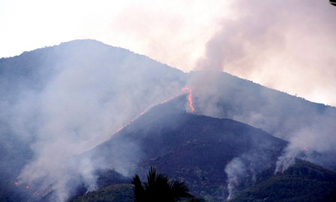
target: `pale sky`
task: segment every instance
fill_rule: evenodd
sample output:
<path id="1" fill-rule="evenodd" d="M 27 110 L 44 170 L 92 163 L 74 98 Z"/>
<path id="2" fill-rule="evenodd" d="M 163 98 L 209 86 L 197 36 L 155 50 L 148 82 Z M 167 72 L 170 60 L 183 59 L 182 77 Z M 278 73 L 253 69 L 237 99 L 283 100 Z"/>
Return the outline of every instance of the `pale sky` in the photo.
<path id="1" fill-rule="evenodd" d="M 62 42 L 78 39 L 95 39 L 110 45 L 125 48 L 140 54 L 146 55 L 154 59 L 187 72 L 196 69 L 222 70 L 243 78 L 314 101 L 336 106 L 336 22 L 336 7 L 331 6 L 328 0 L 258 0 L 254 1 L 228 0 L 209 1 L 201 0 L 172 0 L 168 1 L 156 0 L 121 1 L 107 0 L 88 1 L 84 0 L 61 0 L 57 1 L 39 0 L 0 0 L 0 58 L 18 55 L 23 52 L 47 46 L 56 45 Z"/>

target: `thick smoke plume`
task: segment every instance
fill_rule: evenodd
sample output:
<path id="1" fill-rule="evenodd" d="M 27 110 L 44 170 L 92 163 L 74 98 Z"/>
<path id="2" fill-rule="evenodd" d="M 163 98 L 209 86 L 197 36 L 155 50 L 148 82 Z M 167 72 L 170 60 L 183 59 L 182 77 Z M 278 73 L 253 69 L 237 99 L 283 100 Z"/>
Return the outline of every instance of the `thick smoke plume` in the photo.
<path id="1" fill-rule="evenodd" d="M 336 59 L 334 54 L 336 45 L 336 34 L 335 36 L 336 25 L 333 21 L 336 17 L 335 7 L 331 6 L 328 1 L 317 1 L 313 0 L 301 1 L 282 0 L 249 2 L 239 0 L 231 2 L 231 12 L 235 14 L 230 17 L 223 18 L 219 25 L 220 28 L 207 43 L 205 55 L 201 58 L 196 66 L 197 70 L 225 71 L 241 77 L 261 83 L 266 86 L 282 90 L 293 94 L 304 95 L 315 101 L 330 103 L 336 106 L 334 93 L 336 89 L 334 76 L 336 72 Z M 328 88 L 328 92 L 323 90 Z"/>
<path id="2" fill-rule="evenodd" d="M 319 104 L 312 103 L 306 100 L 280 92 L 265 88 L 259 85 L 233 77 L 224 73 L 205 73 L 208 77 L 204 79 L 205 83 L 200 82 L 204 74 L 201 72 L 192 73 L 192 79 L 189 84 L 194 89 L 195 105 L 198 113 L 220 118 L 228 118 L 243 122 L 255 127 L 260 128 L 279 138 L 289 141 L 289 145 L 279 160 L 278 165 L 287 168 L 296 157 L 301 157 L 303 152 L 305 159 L 327 167 L 334 168 L 335 164 L 332 155 L 336 153 L 335 145 L 336 141 L 335 130 L 336 112 L 335 108 Z M 287 166 L 280 164 L 289 164 Z M 325 158 L 328 156 L 332 158 Z"/>
<path id="3" fill-rule="evenodd" d="M 223 77 L 215 73 L 221 70 L 259 82 L 267 86 L 284 90 L 292 94 L 310 94 L 310 98 L 321 101 L 334 100 L 335 95 L 327 93 L 316 86 L 335 90 L 336 59 L 334 55 L 336 44 L 336 24 L 330 20 L 336 18 L 335 8 L 326 1 L 299 1 L 277 0 L 272 2 L 266 1 L 251 2 L 235 1 L 231 4 L 235 17 L 222 19 L 220 24 L 221 28 L 208 42 L 204 57 L 200 59 L 195 69 L 206 71 L 206 75 L 196 74 L 191 81 L 191 86 L 199 90 L 197 98 L 199 111 L 204 114 L 217 117 L 226 117 L 241 121 L 262 129 L 276 136 L 289 141 L 290 145 L 285 150 L 283 155 L 279 158 L 277 170 L 286 169 L 296 158 L 301 156 L 303 152 L 306 159 L 325 166 L 330 160 L 325 160 L 316 154 L 331 156 L 336 152 L 335 146 L 336 140 L 334 123 L 336 119 L 335 109 L 328 107 L 306 103 L 300 98 L 292 98 L 267 90 L 261 90 L 245 82 L 236 82 L 230 77 L 225 78 L 231 81 L 222 81 Z M 326 75 L 325 71 L 331 73 Z"/>
<path id="4" fill-rule="evenodd" d="M 79 184 L 84 184 L 89 191 L 97 188 L 94 171 L 98 169 L 112 169 L 125 175 L 133 174 L 128 162 L 135 161 L 140 158 L 141 152 L 137 145 L 130 145 L 125 142 L 125 147 L 121 147 L 112 155 L 120 157 L 113 160 L 114 165 L 107 165 L 103 162 L 93 163 L 89 156 L 78 158 L 83 154 L 108 139 L 122 126 L 138 115 L 143 110 L 179 92 L 183 85 L 179 76 L 181 72 L 174 70 L 142 56 L 137 55 L 125 50 L 110 47 L 95 41 L 76 41 L 68 43 L 64 43 L 57 47 L 52 47 L 19 56 L 36 66 L 27 70 L 34 76 L 28 77 L 28 85 L 19 86 L 13 94 L 7 92 L 6 101 L 1 103 L 1 121 L 6 123 L 12 136 L 28 145 L 33 153 L 31 160 L 25 166 L 18 177 L 18 184 L 22 185 L 26 184 L 41 192 L 48 190 L 54 194 L 52 201 L 65 201 Z M 139 150 L 138 155 L 128 155 L 130 147 L 134 151 Z M 16 83 L 25 84 L 24 77 L 20 80 L 18 76 Z M 15 97 L 16 102 L 10 102 L 11 97 Z M 5 75 L 2 79 L 8 79 Z"/>
<path id="5" fill-rule="evenodd" d="M 145 109 L 177 94 L 184 85 L 182 73 L 176 70 L 172 71 L 165 66 L 159 68 L 150 60 L 119 49 L 110 49 L 100 43 L 98 47 L 89 42 L 82 46 L 78 43 L 64 44 L 60 48 L 46 49 L 46 53 L 38 56 L 31 53 L 21 55 L 22 60 L 10 66 L 24 64 L 28 67 L 13 76 L 1 69 L 0 110 L 1 149 L 15 150 L 26 146 L 33 154 L 22 157 L 20 166 L 14 165 L 9 170 L 24 166 L 19 172 L 19 183 L 34 186 L 43 191 L 50 190 L 54 191 L 53 201 L 65 201 L 78 184 L 84 183 L 88 191 L 96 188 L 96 176 L 93 171 L 100 168 L 112 168 L 125 175 L 132 173 L 129 161 L 135 161 L 140 157 L 128 154 L 129 147 L 138 152 L 133 152 L 141 155 L 141 148 L 127 143 L 119 150 L 113 150 L 115 156 L 122 157 L 113 160 L 113 165 L 105 165 L 104 162 L 94 163 L 89 157 L 83 158 L 77 163 L 74 159 L 109 138 L 119 127 L 124 125 Z M 314 105 L 299 98 L 291 98 L 280 93 L 260 89 L 245 81 L 236 82 L 233 78 L 217 72 L 222 70 L 257 81 L 261 81 L 269 87 L 277 86 L 281 89 L 291 89 L 290 93 L 294 94 L 302 92 L 314 95 L 322 95 L 326 101 L 333 96 L 315 88 L 314 85 L 336 90 L 334 76 L 336 72 L 334 51 L 336 46 L 336 24 L 331 20 L 336 18 L 335 8 L 323 1 L 294 1 L 284 0 L 249 2 L 239 0 L 232 2 L 234 17 L 222 19 L 221 28 L 208 43 L 205 55 L 199 61 L 196 69 L 213 71 L 205 74 L 191 74 L 190 86 L 193 90 L 197 112 L 214 117 L 226 117 L 241 121 L 262 129 L 290 142 L 277 164 L 277 170 L 286 169 L 302 152 L 308 160 L 322 164 L 328 163 L 316 157 L 322 154 L 336 154 L 336 140 L 335 133 L 336 110 L 325 106 Z M 251 161 L 243 157 L 237 157 L 227 167 L 228 185 L 231 195 L 239 184 L 238 180 L 264 167 L 251 166 Z M 20 144 L 10 144 L 19 140 Z"/>

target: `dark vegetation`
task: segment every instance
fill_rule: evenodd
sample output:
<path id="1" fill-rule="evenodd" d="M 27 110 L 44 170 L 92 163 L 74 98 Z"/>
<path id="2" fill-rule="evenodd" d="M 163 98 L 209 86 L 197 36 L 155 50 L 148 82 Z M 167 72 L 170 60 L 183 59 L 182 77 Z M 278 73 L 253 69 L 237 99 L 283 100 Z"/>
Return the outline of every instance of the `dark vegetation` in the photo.
<path id="1" fill-rule="evenodd" d="M 114 184 L 126 184 L 131 182 L 131 178 L 126 177 L 120 174 L 114 170 L 100 170 L 95 172 L 98 177 L 97 182 L 97 186 L 99 187 L 103 187 Z"/>
<path id="2" fill-rule="evenodd" d="M 269 177 L 257 183 L 253 186 L 244 190 L 239 193 L 232 199 L 229 201 L 236 202 L 257 202 L 261 201 L 270 202 L 320 202 L 336 202 L 336 173 L 333 172 L 308 162 L 299 161 L 282 174 L 280 173 Z"/>
<path id="3" fill-rule="evenodd" d="M 135 175 L 133 178 L 132 184 L 119 184 L 107 186 L 96 191 L 86 193 L 82 196 L 77 197 L 70 202 L 178 202 L 202 202 L 205 200 L 198 198 L 196 198 L 189 193 L 187 187 L 184 183 L 173 180 L 167 179 L 169 178 L 157 172 L 153 167 L 149 170 L 146 183 L 142 183 L 139 176 Z"/>
<path id="4" fill-rule="evenodd" d="M 139 175 L 134 175 L 132 183 L 134 186 L 134 192 L 135 202 L 158 202 L 156 201 L 165 202 L 175 202 L 179 201 L 184 198 L 195 198 L 187 191 L 189 191 L 186 185 L 182 182 L 175 181 L 171 181 L 165 176 L 159 173 L 157 173 L 155 169 L 151 167 L 147 176 L 147 182 L 143 184 L 140 179 Z"/>
<path id="5" fill-rule="evenodd" d="M 72 200 L 71 202 L 134 202 L 133 186 L 130 184 L 116 184 L 118 185 L 113 185 L 107 186 L 96 191 L 90 192 L 82 196 L 80 196 Z"/>
<path id="6" fill-rule="evenodd" d="M 262 202 L 260 201 L 271 202 L 336 202 L 336 173 L 308 162 L 297 160 L 296 163 L 283 173 L 274 174 L 274 169 L 265 170 L 265 171 L 259 174 L 256 184 L 239 192 L 231 199 L 228 201 L 237 202 Z M 123 202 L 133 201 L 138 198 L 137 202 L 145 201 L 147 202 L 151 200 L 143 200 L 145 190 L 150 186 L 156 186 L 156 188 L 150 190 L 154 196 L 157 194 L 161 197 L 167 195 L 158 190 L 164 186 L 168 189 L 169 179 L 159 174 L 160 179 L 156 178 L 157 182 L 165 185 L 161 186 L 154 183 L 145 185 L 138 180 L 140 180 L 138 176 L 135 177 L 133 182 L 136 186 L 129 184 L 110 185 L 93 192 L 90 192 L 73 200 L 72 202 L 116 202 L 125 201 Z M 197 202 L 206 201 L 203 199 L 191 198 L 193 199 L 185 199 L 180 201 Z M 148 176 L 150 182 L 153 182 L 153 176 L 159 176 L 153 173 Z M 208 199 L 208 201 L 212 201 L 212 199 Z M 157 200 L 161 202 L 165 200 Z M 184 192 L 185 188 L 181 190 Z"/>

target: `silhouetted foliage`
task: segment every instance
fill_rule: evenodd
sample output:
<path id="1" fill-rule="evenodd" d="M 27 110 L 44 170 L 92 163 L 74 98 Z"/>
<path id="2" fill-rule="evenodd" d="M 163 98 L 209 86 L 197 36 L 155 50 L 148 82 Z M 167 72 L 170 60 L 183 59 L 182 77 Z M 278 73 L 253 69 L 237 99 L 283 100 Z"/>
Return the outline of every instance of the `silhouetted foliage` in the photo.
<path id="1" fill-rule="evenodd" d="M 140 179 L 138 175 L 134 175 L 132 183 L 134 186 L 134 190 L 135 202 L 175 202 L 181 199 L 186 198 L 190 198 L 194 201 L 192 195 L 188 193 L 188 189 L 186 185 L 182 182 L 174 181 L 169 180 L 168 177 L 165 176 L 156 172 L 155 168 L 151 167 L 148 174 L 147 179 L 147 183 L 142 184 Z"/>
<path id="2" fill-rule="evenodd" d="M 134 201 L 133 193 L 132 188 L 134 187 L 130 184 L 118 184 L 116 185 L 111 185 L 100 189 L 96 191 L 90 192 L 88 193 L 83 196 L 79 196 L 72 200 L 70 201 L 73 202 L 130 202 Z"/>
<path id="3" fill-rule="evenodd" d="M 336 0 L 330 0 L 330 4 L 334 6 L 336 6 Z"/>

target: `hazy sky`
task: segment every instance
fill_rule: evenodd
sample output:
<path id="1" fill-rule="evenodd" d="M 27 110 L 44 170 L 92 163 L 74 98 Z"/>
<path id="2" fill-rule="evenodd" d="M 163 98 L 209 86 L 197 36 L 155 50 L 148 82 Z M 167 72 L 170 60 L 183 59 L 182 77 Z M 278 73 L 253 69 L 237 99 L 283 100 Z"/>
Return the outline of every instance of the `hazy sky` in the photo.
<path id="1" fill-rule="evenodd" d="M 17 55 L 25 51 L 57 44 L 66 41 L 89 38 L 98 40 L 110 45 L 122 47 L 147 56 L 187 72 L 196 69 L 223 70 L 233 74 L 294 95 L 336 106 L 336 22 L 336 7 L 331 6 L 328 0 L 276 0 L 272 1 L 264 0 L 253 1 L 229 0 L 208 1 L 196 0 L 172 0 L 168 1 L 150 0 L 133 1 L 129 0 L 120 1 L 106 0 L 89 1 L 85 0 L 56 1 L 38 0 L 0 0 L 0 57 L 7 57 Z"/>

